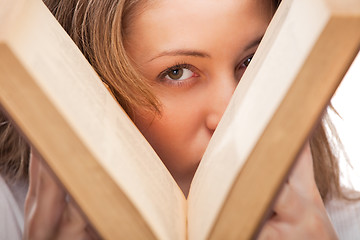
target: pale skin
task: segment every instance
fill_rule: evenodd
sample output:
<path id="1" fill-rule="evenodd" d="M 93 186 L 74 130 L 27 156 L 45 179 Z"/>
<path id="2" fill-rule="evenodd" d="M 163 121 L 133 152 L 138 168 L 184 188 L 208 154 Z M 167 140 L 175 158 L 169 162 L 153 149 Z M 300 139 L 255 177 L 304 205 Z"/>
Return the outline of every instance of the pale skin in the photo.
<path id="1" fill-rule="evenodd" d="M 174 0 L 170 1 L 158 0 L 151 4 L 135 18 L 129 30 L 127 52 L 153 87 L 153 91 L 161 103 L 161 116 L 155 116 L 142 109 L 135 110 L 134 122 L 153 147 L 176 180 L 183 192 L 187 195 L 193 175 L 204 151 L 230 99 L 235 88 L 258 46 L 272 15 L 270 8 L 264 1 L 250 0 Z M 273 207 L 274 215 L 267 220 L 258 237 L 260 239 L 336 239 L 336 235 L 328 218 L 314 179 L 310 149 L 307 143 Z M 34 239 L 92 239 L 95 235 L 88 230 L 86 222 L 71 202 L 65 201 L 65 192 L 52 177 L 33 153 L 30 168 L 30 189 L 27 197 L 25 211 L 26 218 L 25 231 L 25 238 Z"/>

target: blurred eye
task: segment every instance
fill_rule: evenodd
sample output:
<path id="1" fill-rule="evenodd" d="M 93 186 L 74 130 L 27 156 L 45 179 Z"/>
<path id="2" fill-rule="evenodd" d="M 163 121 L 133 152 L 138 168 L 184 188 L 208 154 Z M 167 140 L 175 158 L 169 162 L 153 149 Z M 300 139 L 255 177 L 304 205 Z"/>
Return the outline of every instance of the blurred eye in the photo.
<path id="1" fill-rule="evenodd" d="M 240 63 L 236 69 L 235 74 L 236 79 L 239 81 L 244 73 L 246 69 L 250 63 L 253 57 L 253 55 L 251 55 L 248 57 Z"/>
<path id="2" fill-rule="evenodd" d="M 242 64 L 243 67 L 248 67 L 248 66 L 250 63 L 253 57 L 253 55 L 252 55 L 246 59 L 245 60 Z"/>
<path id="3" fill-rule="evenodd" d="M 165 78 L 169 80 L 184 80 L 190 78 L 194 75 L 194 72 L 184 67 L 176 67 L 168 70 L 166 75 Z"/>

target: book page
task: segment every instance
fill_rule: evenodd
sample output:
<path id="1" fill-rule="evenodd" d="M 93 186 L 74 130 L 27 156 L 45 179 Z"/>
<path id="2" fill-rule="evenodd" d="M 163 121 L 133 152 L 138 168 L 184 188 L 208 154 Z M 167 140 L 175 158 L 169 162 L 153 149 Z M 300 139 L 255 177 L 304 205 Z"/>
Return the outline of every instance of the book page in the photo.
<path id="1" fill-rule="evenodd" d="M 16 0 L 17 5 L 21 5 L 21 9 L 13 9 L 17 14 L 7 31 L 3 31 L 0 36 L 0 61 L 1 103 L 30 141 L 38 150 L 95 226 L 105 238 L 120 236 L 107 230 L 99 229 L 99 225 L 113 225 L 112 229 L 121 234 L 127 229 L 136 227 L 136 223 L 127 222 L 123 225 L 119 220 L 121 213 L 114 211 L 127 203 L 110 201 L 117 192 L 123 192 L 125 197 L 150 227 L 155 237 L 161 239 L 185 239 L 186 202 L 183 194 L 161 161 L 146 140 L 104 86 L 95 72 L 72 41 L 40 0 L 26 1 Z M 95 198 L 102 208 L 94 209 L 90 202 Z M 6 1 L 1 0 L 0 5 L 10 4 Z M 114 183 L 118 189 L 110 188 Z M 95 193 L 107 194 L 101 197 Z M 6 28 L 0 23 L 0 29 Z M 107 174 L 110 179 L 102 177 Z"/>
<path id="2" fill-rule="evenodd" d="M 359 45 L 359 34 L 352 34 L 359 24 L 348 20 L 349 28 L 345 30 L 337 24 L 329 24 L 332 13 L 325 0 L 309 0 L 295 1 L 283 1 L 271 23 L 262 42 L 246 72 L 242 78 L 226 111 L 212 138 L 192 183 L 188 200 L 189 208 L 189 239 L 208 239 L 209 237 L 229 239 L 248 239 L 254 236 L 254 228 L 249 222 L 255 222 L 255 228 L 260 224 L 283 180 L 290 168 L 297 154 L 320 115 L 323 108 L 335 90 L 347 68 L 351 62 Z M 224 211 L 232 213 L 231 218 L 219 218 Z M 275 181 L 271 188 L 264 187 L 266 181 Z M 241 182 L 242 176 L 246 176 L 246 180 L 253 179 L 248 182 Z M 234 191 L 240 184 L 242 191 Z M 257 216 L 251 214 L 258 211 L 262 213 Z M 284 168 L 283 172 L 277 172 L 277 168 Z M 232 196 L 242 201 L 236 202 Z M 336 62 L 330 64 L 326 59 Z M 255 163 L 247 162 L 248 158 Z"/>

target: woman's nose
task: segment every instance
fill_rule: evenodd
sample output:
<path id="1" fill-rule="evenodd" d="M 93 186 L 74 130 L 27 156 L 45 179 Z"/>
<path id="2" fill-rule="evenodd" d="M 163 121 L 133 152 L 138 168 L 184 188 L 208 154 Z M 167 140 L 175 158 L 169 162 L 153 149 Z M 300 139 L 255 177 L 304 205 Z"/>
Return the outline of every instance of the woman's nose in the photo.
<path id="1" fill-rule="evenodd" d="M 233 76 L 225 78 L 223 77 L 220 79 L 215 79 L 211 84 L 209 93 L 208 112 L 206 118 L 206 125 L 209 130 L 213 132 L 216 128 L 221 119 L 237 85 L 236 79 Z"/>

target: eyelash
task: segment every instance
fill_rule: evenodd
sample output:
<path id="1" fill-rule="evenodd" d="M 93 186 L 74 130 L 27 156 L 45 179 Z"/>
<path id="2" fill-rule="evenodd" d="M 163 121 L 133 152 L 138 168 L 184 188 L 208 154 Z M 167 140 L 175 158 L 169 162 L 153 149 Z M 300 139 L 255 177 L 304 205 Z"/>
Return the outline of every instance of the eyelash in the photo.
<path id="1" fill-rule="evenodd" d="M 254 55 L 255 54 L 250 54 L 252 55 L 247 56 L 241 63 L 238 68 L 240 68 L 244 67 L 244 68 L 248 67 L 248 66 L 252 60 L 252 59 Z M 246 66 L 245 62 L 250 59 L 250 62 L 249 60 Z"/>
<path id="2" fill-rule="evenodd" d="M 179 87 L 191 82 L 189 82 L 192 77 L 182 80 L 174 80 L 168 79 L 165 77 L 173 71 L 179 69 L 186 69 L 192 71 L 197 77 L 196 69 L 195 67 L 189 64 L 185 63 L 178 63 L 168 68 L 167 68 L 158 75 L 158 79 L 162 82 L 166 83 L 170 85 L 179 86 Z M 246 69 L 250 63 L 254 55 L 255 54 L 251 54 L 242 61 L 236 68 L 236 72 L 243 69 Z M 243 72 L 240 77 L 241 78 Z"/>
<path id="3" fill-rule="evenodd" d="M 168 68 L 167 68 L 158 75 L 158 79 L 162 82 L 166 83 L 170 85 L 180 86 L 184 86 L 183 85 L 191 82 L 191 80 L 190 80 L 192 77 L 182 80 L 174 80 L 168 79 L 165 77 L 173 71 L 179 69 L 185 69 L 189 70 L 193 72 L 195 76 L 200 76 L 195 72 L 197 71 L 195 67 L 189 64 L 185 63 L 178 63 Z"/>
<path id="4" fill-rule="evenodd" d="M 242 77 L 246 69 L 251 62 L 254 55 L 255 54 L 252 54 L 250 55 L 243 60 L 241 62 L 235 69 L 235 76 L 238 80 L 239 82 Z"/>

